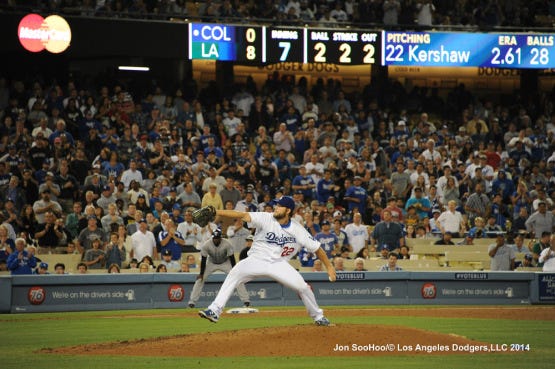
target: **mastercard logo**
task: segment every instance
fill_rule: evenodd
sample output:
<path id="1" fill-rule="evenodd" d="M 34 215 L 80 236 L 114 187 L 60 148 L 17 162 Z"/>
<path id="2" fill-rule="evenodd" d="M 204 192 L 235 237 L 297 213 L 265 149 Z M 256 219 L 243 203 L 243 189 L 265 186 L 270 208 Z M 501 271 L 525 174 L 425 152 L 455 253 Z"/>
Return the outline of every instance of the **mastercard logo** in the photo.
<path id="1" fill-rule="evenodd" d="M 21 19 L 18 28 L 18 37 L 21 44 L 25 49 L 31 52 L 39 52 L 45 49 L 52 53 L 60 53 L 64 51 L 69 47 L 71 40 L 71 30 L 66 20 L 60 16 L 52 15 L 45 18 L 37 14 L 29 14 Z"/>

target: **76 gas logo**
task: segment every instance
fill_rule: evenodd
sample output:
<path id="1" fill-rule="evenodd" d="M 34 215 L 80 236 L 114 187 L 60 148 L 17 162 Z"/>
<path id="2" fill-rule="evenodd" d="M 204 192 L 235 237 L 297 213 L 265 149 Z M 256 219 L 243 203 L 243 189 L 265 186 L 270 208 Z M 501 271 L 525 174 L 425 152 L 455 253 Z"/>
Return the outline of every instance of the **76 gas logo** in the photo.
<path id="1" fill-rule="evenodd" d="M 436 298 L 437 293 L 437 289 L 434 283 L 427 283 L 422 286 L 421 290 L 421 294 L 422 298 L 427 299 L 432 299 Z"/>
<path id="2" fill-rule="evenodd" d="M 28 299 L 31 304 L 35 305 L 39 305 L 43 303 L 46 297 L 46 292 L 43 287 L 34 286 L 29 289 L 28 294 Z"/>
<path id="3" fill-rule="evenodd" d="M 183 300 L 185 295 L 185 291 L 181 285 L 173 284 L 175 285 L 171 285 L 168 289 L 168 297 L 169 301 L 174 302 L 179 302 Z"/>

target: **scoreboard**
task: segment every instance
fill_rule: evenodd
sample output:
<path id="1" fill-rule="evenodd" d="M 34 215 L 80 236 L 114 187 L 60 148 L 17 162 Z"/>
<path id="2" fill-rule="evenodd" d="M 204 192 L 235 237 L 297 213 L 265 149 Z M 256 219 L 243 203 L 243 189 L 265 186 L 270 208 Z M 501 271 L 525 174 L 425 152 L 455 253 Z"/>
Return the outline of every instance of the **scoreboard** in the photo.
<path id="1" fill-rule="evenodd" d="M 525 69 L 540 69 L 555 68 L 555 34 L 545 34 L 489 33 L 407 32 L 389 32 L 385 31 L 382 36 L 382 65 L 391 66 L 440 66 L 463 67 L 480 67 Z"/>
<path id="2" fill-rule="evenodd" d="M 220 24 L 189 23 L 189 59 L 207 59 L 223 61 L 261 61 L 260 56 L 263 49 L 263 41 L 259 26 L 232 26 Z"/>
<path id="3" fill-rule="evenodd" d="M 428 32 L 377 31 L 354 29 L 329 29 L 298 27 L 247 25 L 234 25 L 199 23 L 189 23 L 189 59 L 208 59 L 243 63 L 268 64 L 283 62 L 310 63 L 323 63 L 345 65 L 419 66 L 458 67 L 525 68 L 546 69 L 555 67 L 555 34 Z"/>
<path id="4" fill-rule="evenodd" d="M 201 23 L 189 23 L 189 59 L 208 59 L 224 61 L 265 63 L 291 62 L 306 63 L 326 63 L 350 65 L 373 64 L 380 60 L 376 55 L 380 45 L 380 33 L 376 32 L 357 30 L 341 31 L 337 30 L 311 29 L 296 27 L 278 27 L 213 24 Z"/>
<path id="5" fill-rule="evenodd" d="M 308 34 L 306 38 L 307 42 L 306 47 L 308 55 L 307 62 L 360 65 L 361 64 L 374 64 L 376 61 L 376 50 L 380 45 L 377 32 L 355 31 L 322 30 L 318 29 L 310 30 L 305 29 Z"/>

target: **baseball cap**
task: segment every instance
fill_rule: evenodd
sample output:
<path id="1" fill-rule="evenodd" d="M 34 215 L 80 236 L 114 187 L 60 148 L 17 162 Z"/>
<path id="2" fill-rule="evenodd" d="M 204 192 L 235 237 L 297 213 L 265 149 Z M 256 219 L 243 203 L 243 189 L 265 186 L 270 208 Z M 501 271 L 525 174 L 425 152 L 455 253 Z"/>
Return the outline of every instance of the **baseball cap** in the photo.
<path id="1" fill-rule="evenodd" d="M 147 223 L 146 219 L 145 218 L 141 218 L 139 221 L 139 223 Z"/>
<path id="2" fill-rule="evenodd" d="M 212 238 L 221 238 L 222 236 L 222 230 L 220 228 L 216 228 L 212 233 Z"/>
<path id="3" fill-rule="evenodd" d="M 167 249 L 163 251 L 163 256 L 171 256 L 172 254 L 171 250 Z"/>
<path id="4" fill-rule="evenodd" d="M 175 203 L 172 208 L 172 209 L 181 210 L 181 207 L 179 203 Z"/>
<path id="5" fill-rule="evenodd" d="M 142 193 L 138 195 L 138 198 L 146 198 L 144 194 L 143 195 Z"/>
<path id="6" fill-rule="evenodd" d="M 45 262 L 41 262 L 39 265 L 40 268 L 44 269 L 48 269 L 48 263 Z"/>
<path id="7" fill-rule="evenodd" d="M 330 222 L 326 220 L 325 220 L 321 222 L 321 226 L 328 225 L 330 225 Z"/>
<path id="8" fill-rule="evenodd" d="M 103 187 L 103 191 L 110 191 L 111 189 L 111 187 L 107 185 L 106 185 L 104 186 Z"/>
<path id="9" fill-rule="evenodd" d="M 246 240 L 249 241 L 253 241 L 254 240 L 254 236 L 252 235 L 250 235 L 246 237 Z"/>
<path id="10" fill-rule="evenodd" d="M 277 205 L 289 208 L 291 211 L 292 213 L 295 209 L 295 202 L 291 197 L 287 196 L 283 196 L 277 200 L 276 203 Z"/>
<path id="11" fill-rule="evenodd" d="M 529 254 L 526 254 L 524 257 L 525 259 L 530 261 L 533 260 L 533 256 Z"/>
<path id="12" fill-rule="evenodd" d="M 49 171 L 46 173 L 46 177 L 47 176 L 53 177 L 54 176 L 53 172 Z"/>

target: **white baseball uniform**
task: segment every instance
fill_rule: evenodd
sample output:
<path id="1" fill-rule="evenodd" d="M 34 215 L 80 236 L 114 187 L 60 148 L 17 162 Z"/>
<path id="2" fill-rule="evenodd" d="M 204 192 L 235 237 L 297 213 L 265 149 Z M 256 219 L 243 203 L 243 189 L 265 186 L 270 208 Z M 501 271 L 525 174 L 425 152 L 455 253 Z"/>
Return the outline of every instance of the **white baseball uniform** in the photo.
<path id="1" fill-rule="evenodd" d="M 221 271 L 228 274 L 232 269 L 230 257 L 234 255 L 233 247 L 230 241 L 223 238 L 218 246 L 216 246 L 211 238 L 202 244 L 200 251 L 202 257 L 206 257 L 206 265 L 202 279 L 198 279 L 196 280 L 191 293 L 189 304 L 196 304 L 199 298 L 204 285 L 204 281 L 212 274 L 217 271 Z M 249 302 L 249 295 L 244 284 L 237 284 L 237 291 L 240 298 L 244 303 Z"/>
<path id="2" fill-rule="evenodd" d="M 310 252 L 316 252 L 320 247 L 320 243 L 313 238 L 299 223 L 292 221 L 288 224 L 283 226 L 274 218 L 272 213 L 258 212 L 250 212 L 251 221 L 248 228 L 256 228 L 253 243 L 246 259 L 240 261 L 229 273 L 213 303 L 209 307 L 218 317 L 223 310 L 234 289 L 241 283 L 246 283 L 258 277 L 267 277 L 273 279 L 297 292 L 302 300 L 310 316 L 315 320 L 322 319 L 323 313 L 316 301 L 313 291 L 300 274 L 288 262 L 303 246 Z"/>

